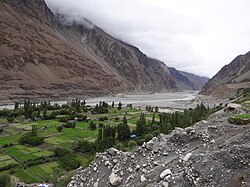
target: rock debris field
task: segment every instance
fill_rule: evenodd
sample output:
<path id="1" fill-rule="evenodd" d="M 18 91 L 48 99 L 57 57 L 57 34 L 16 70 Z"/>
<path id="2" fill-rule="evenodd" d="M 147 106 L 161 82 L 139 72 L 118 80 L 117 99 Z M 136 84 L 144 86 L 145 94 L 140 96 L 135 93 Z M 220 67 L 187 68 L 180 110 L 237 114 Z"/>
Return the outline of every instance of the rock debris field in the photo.
<path id="1" fill-rule="evenodd" d="M 76 174 L 68 185 L 68 187 L 79 187 L 90 186 L 96 187 L 113 186 L 136 187 L 140 186 L 157 187 L 191 187 L 195 186 L 200 187 L 250 187 L 250 124 L 240 126 L 229 124 L 226 119 L 232 114 L 222 110 L 210 116 L 208 120 L 199 122 L 192 127 L 184 128 L 186 129 L 177 128 L 168 135 L 161 134 L 150 141 L 145 143 L 134 152 L 122 152 L 113 148 L 108 149 L 105 153 L 97 153 L 94 160 L 87 169 L 79 168 Z"/>

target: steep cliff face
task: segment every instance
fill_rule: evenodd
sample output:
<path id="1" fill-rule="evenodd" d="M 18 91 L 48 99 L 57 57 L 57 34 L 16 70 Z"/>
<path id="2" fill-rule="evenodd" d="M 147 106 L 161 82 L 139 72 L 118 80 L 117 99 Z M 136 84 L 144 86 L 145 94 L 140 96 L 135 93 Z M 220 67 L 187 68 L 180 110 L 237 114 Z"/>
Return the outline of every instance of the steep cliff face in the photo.
<path id="1" fill-rule="evenodd" d="M 223 67 L 212 79 L 207 82 L 200 93 L 206 95 L 211 95 L 221 97 L 227 97 L 236 94 L 237 90 L 241 88 L 249 88 L 250 86 L 250 52 L 249 52 L 244 55 L 240 55 L 234 59 L 231 63 Z"/>
<path id="2" fill-rule="evenodd" d="M 19 1 L 11 0 L 13 1 L 1 1 L 0 6 L 1 11 L 0 15 L 1 26 L 0 33 L 0 37 L 2 41 L 0 46 L 1 56 L 0 67 L 1 95 L 3 99 L 8 98 L 31 97 L 55 97 L 81 95 L 98 95 L 111 94 L 114 92 L 124 91 L 123 82 L 119 80 L 112 74 L 103 70 L 102 66 L 98 63 L 85 55 L 83 51 L 79 50 L 73 45 L 62 35 L 55 30 L 54 25 L 59 23 L 43 1 L 29 1 L 25 0 Z M 46 18 L 40 17 L 46 12 Z"/>
<path id="3" fill-rule="evenodd" d="M 149 58 L 137 48 L 120 41 L 114 38 L 86 20 L 80 20 L 73 22 L 67 22 L 64 15 L 60 15 L 52 13 L 43 0 L 0 0 L 0 63 L 0 99 L 12 99 L 28 97 L 53 98 L 57 98 L 83 96 L 99 96 L 111 94 L 122 93 L 157 92 L 178 88 L 178 83 L 171 75 L 168 68 L 164 63 L 154 59 Z M 188 84 L 186 88 L 194 88 Z"/>

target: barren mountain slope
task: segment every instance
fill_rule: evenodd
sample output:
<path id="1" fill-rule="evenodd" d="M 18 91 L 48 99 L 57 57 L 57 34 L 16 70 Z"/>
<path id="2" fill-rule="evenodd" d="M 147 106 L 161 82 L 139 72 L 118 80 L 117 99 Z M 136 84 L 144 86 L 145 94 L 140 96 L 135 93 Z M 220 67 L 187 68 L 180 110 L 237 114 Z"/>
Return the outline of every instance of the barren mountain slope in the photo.
<path id="1" fill-rule="evenodd" d="M 164 63 L 154 59 L 149 58 L 137 48 L 120 41 L 107 34 L 99 28 L 85 20 L 71 23 L 65 22 L 65 15 L 60 15 L 52 13 L 43 0 L 0 0 L 0 99 L 16 99 L 25 97 L 48 98 L 64 98 L 80 96 L 97 96 L 120 93 L 158 92 L 173 89 L 178 89 L 179 83 L 170 75 L 168 67 Z M 193 89 L 193 86 L 186 85 L 184 89 Z"/>
<path id="2" fill-rule="evenodd" d="M 234 59 L 231 63 L 223 67 L 212 79 L 208 81 L 202 89 L 201 94 L 207 95 L 211 95 L 221 97 L 227 97 L 231 96 L 235 94 L 239 88 L 249 88 L 250 86 L 250 52 L 249 52 L 244 55 L 240 55 Z"/>
<path id="3" fill-rule="evenodd" d="M 103 153 L 97 153 L 94 161 L 85 169 L 79 168 L 76 174 L 68 185 L 68 187 L 89 186 L 94 186 L 98 187 L 107 186 L 116 186 L 125 187 L 132 186 L 141 187 L 145 186 L 152 187 L 234 187 L 238 186 L 247 187 L 250 185 L 250 147 L 250 130 L 248 125 L 232 125 L 227 122 L 227 118 L 233 114 L 226 112 L 222 110 L 210 116 L 208 120 L 199 122 L 193 127 L 188 127 L 185 129 L 177 128 L 168 135 L 161 134 L 150 141 L 145 143 L 134 152 L 122 152 L 112 148 Z"/>

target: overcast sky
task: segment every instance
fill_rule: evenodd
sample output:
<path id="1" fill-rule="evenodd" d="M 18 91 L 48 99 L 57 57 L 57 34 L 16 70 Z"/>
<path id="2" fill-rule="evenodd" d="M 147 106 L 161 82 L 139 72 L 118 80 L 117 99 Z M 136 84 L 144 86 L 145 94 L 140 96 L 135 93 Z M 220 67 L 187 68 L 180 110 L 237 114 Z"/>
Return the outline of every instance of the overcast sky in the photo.
<path id="1" fill-rule="evenodd" d="M 247 53 L 250 49 L 250 0 L 45 0 L 49 7 L 54 11 L 56 10 L 77 17 L 84 17 L 91 21 L 108 33 L 115 37 L 140 48 L 140 50 L 149 56 L 163 61 L 170 67 L 204 76 L 212 77 L 226 64 L 230 63 L 237 55 Z"/>

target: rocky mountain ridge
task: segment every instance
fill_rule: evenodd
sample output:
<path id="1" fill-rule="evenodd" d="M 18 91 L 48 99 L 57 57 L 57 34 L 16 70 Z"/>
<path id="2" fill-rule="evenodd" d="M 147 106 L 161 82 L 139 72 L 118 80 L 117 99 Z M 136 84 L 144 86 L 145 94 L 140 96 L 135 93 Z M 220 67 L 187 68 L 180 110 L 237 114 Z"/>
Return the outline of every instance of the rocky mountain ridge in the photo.
<path id="1" fill-rule="evenodd" d="M 210 80 L 205 84 L 200 93 L 206 95 L 210 95 L 218 97 L 223 97 L 227 98 L 228 97 L 233 96 L 237 93 L 238 89 L 245 88 L 250 88 L 250 52 L 249 52 L 244 55 L 240 55 L 235 58 L 230 64 L 226 65 Z"/>
<path id="2" fill-rule="evenodd" d="M 174 187 L 210 187 L 214 186 L 219 187 L 228 187 L 237 186 L 246 187 L 250 185 L 249 175 L 250 173 L 250 128 L 246 125 L 238 126 L 227 123 L 227 118 L 232 115 L 231 112 L 226 112 L 222 110 L 214 114 L 206 121 L 199 122 L 193 127 L 189 127 L 185 129 L 177 128 L 171 133 L 167 135 L 160 135 L 145 143 L 134 152 L 124 152 L 111 148 L 103 153 L 98 153 L 94 161 L 85 169 L 79 168 L 76 174 L 68 185 L 68 187 L 77 187 L 92 186 L 96 187 L 107 186 L 125 186 Z"/>
<path id="3" fill-rule="evenodd" d="M 120 41 L 109 35 L 96 26 L 86 20 L 71 22 L 70 24 L 65 21 L 65 15 L 54 14 L 47 6 L 44 0 L 0 0 L 0 24 L 1 22 L 0 37 L 1 42 L 0 49 L 0 86 L 1 100 L 24 98 L 26 97 L 63 99 L 64 98 L 82 96 L 97 96 L 110 95 L 120 93 L 127 93 L 158 92 L 179 89 L 192 89 L 200 87 L 201 82 L 191 82 L 192 86 L 183 84 L 179 84 L 175 77 L 171 76 L 169 69 L 163 62 L 148 57 L 137 48 Z"/>

